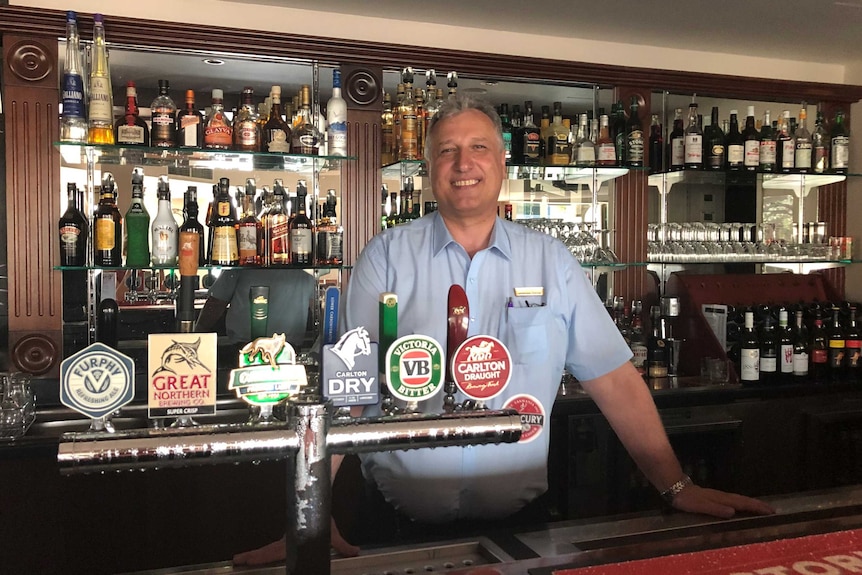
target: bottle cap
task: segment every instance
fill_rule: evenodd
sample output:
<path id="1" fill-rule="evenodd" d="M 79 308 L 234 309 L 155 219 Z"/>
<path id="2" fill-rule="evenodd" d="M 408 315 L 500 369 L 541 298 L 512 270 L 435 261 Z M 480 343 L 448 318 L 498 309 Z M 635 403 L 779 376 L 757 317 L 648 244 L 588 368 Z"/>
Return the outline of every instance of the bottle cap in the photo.
<path id="1" fill-rule="evenodd" d="M 99 13 L 97 13 L 93 15 L 94 23 L 98 25 L 103 24 L 104 20 L 104 16 Z"/>
<path id="2" fill-rule="evenodd" d="M 751 105 L 747 107 L 747 116 L 753 117 L 755 113 L 755 107 Z"/>
<path id="3" fill-rule="evenodd" d="M 76 23 L 77 19 L 77 16 L 75 11 L 67 11 L 67 23 Z"/>
<path id="4" fill-rule="evenodd" d="M 223 90 L 219 89 L 213 89 L 212 92 L 212 99 L 215 100 L 222 100 L 223 98 Z"/>

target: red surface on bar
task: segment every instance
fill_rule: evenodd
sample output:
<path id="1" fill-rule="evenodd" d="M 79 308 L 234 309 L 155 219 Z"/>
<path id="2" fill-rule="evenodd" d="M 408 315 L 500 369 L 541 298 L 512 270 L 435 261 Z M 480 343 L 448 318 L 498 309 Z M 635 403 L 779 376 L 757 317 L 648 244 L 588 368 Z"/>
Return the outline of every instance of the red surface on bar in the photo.
<path id="1" fill-rule="evenodd" d="M 862 528 L 825 534 L 688 553 L 622 563 L 556 571 L 555 575 L 763 575 L 841 575 L 853 573 L 862 573 Z"/>

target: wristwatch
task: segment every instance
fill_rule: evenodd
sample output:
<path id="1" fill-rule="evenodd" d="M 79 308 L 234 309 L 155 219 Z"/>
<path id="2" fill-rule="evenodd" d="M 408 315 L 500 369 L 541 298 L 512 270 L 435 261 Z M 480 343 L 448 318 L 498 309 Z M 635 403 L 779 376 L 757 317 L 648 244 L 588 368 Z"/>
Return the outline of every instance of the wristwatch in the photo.
<path id="1" fill-rule="evenodd" d="M 692 479 L 687 475 L 683 475 L 683 477 L 668 488 L 660 493 L 661 498 L 671 506 L 676 496 L 686 488 L 693 483 Z"/>

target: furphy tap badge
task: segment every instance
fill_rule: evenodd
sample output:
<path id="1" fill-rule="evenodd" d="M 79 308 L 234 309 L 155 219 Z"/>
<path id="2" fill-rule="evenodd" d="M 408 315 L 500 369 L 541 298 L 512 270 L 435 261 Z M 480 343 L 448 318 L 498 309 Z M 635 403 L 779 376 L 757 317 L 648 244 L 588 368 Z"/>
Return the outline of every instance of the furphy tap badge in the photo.
<path id="1" fill-rule="evenodd" d="M 196 334 L 176 333 L 174 334 L 149 334 L 148 339 L 149 377 L 148 399 L 149 417 L 189 416 L 214 413 L 217 393 L 216 364 L 217 333 L 200 333 Z"/>
<path id="2" fill-rule="evenodd" d="M 508 384 L 511 377 L 511 357 L 505 345 L 500 341 L 490 336 L 479 335 L 466 339 L 457 349 L 451 359 L 453 378 L 459 390 L 469 398 L 481 401 L 485 401 L 495 397 L 502 393 Z"/>
<path id="3" fill-rule="evenodd" d="M 523 429 L 519 443 L 525 443 L 535 440 L 541 433 L 545 423 L 545 410 L 541 403 L 533 396 L 526 394 L 522 394 L 511 397 L 506 402 L 502 409 L 514 409 L 519 413 Z"/>
<path id="4" fill-rule="evenodd" d="M 443 377 L 444 353 L 439 343 L 432 338 L 420 335 L 408 335 L 395 340 L 387 351 L 385 365 L 387 384 L 393 396 L 404 401 L 413 402 L 430 399 L 440 390 Z"/>
<path id="5" fill-rule="evenodd" d="M 238 368 L 231 371 L 227 389 L 235 390 L 238 397 L 253 405 L 263 406 L 275 404 L 299 392 L 301 388 L 307 384 L 307 376 L 304 365 L 297 365 L 295 349 L 286 341 L 285 334 L 274 334 L 270 337 L 260 337 L 246 344 L 239 352 Z"/>
<path id="6" fill-rule="evenodd" d="M 323 354 L 322 369 L 324 385 L 324 395 L 336 406 L 371 405 L 378 403 L 379 399 L 377 343 L 371 342 L 367 330 L 363 327 L 358 327 L 345 333 L 336 343 L 323 346 Z"/>
<path id="7" fill-rule="evenodd" d="M 61 364 L 60 373 L 61 380 L 60 399 L 62 404 L 91 418 L 96 419 L 106 416 L 132 401 L 134 397 L 134 363 L 131 358 L 101 343 L 95 343 L 65 359 Z"/>

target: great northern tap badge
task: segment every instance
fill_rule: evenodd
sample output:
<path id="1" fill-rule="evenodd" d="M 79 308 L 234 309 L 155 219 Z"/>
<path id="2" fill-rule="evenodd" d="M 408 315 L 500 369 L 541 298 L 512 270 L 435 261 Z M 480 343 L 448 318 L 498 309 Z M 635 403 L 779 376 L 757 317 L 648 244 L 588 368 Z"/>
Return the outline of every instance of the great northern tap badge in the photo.
<path id="1" fill-rule="evenodd" d="M 237 395 L 249 404 L 263 406 L 270 406 L 298 393 L 307 383 L 306 366 L 296 364 L 296 352 L 286 340 L 284 333 L 266 337 L 260 337 L 246 344 L 239 352 L 239 367 L 231 371 L 228 388 L 236 391 Z"/>
<path id="2" fill-rule="evenodd" d="M 217 335 L 213 333 L 171 333 L 167 334 L 149 334 L 148 339 L 149 379 L 148 398 L 148 413 L 151 418 L 160 417 L 202 415 L 215 413 L 217 392 L 216 371 Z"/>

